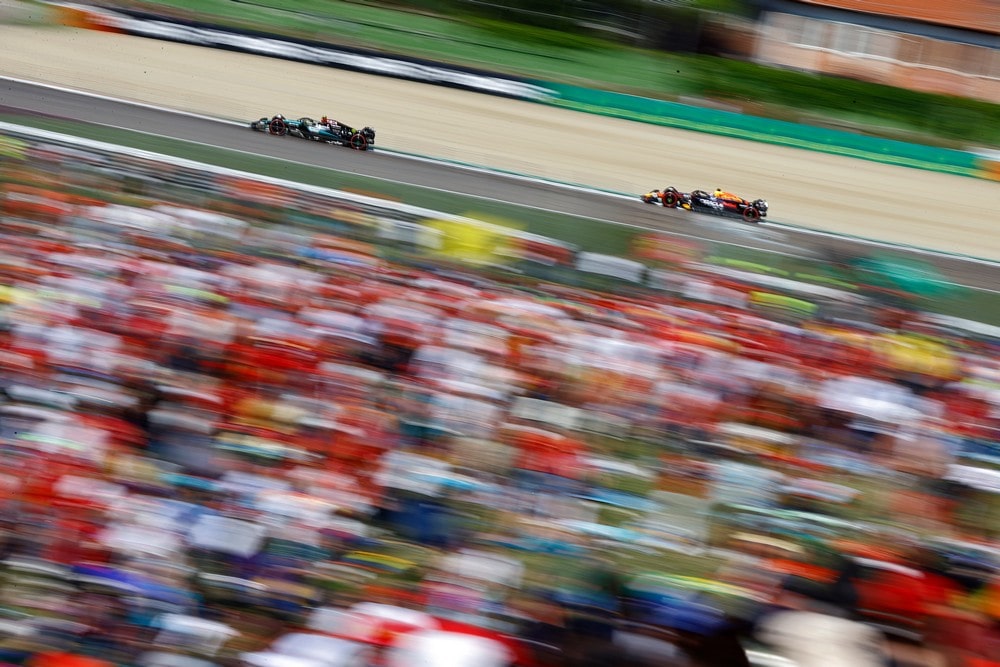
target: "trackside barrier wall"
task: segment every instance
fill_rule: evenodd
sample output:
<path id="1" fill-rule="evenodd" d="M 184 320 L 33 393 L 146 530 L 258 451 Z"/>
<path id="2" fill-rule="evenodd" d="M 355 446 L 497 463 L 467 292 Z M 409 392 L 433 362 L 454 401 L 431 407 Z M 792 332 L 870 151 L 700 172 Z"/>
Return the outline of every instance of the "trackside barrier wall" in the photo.
<path id="1" fill-rule="evenodd" d="M 91 29 L 123 33 L 214 48 L 238 51 L 469 90 L 635 121 L 858 158 L 895 165 L 961 175 L 1000 180 L 998 162 L 970 152 L 938 148 L 695 106 L 543 81 L 531 81 L 426 61 L 386 56 L 370 51 L 355 50 L 211 25 L 199 24 L 137 12 L 110 11 L 83 5 L 57 2 L 52 4 L 64 24 Z"/>
<path id="2" fill-rule="evenodd" d="M 898 165 L 970 176 L 980 175 L 981 157 L 969 152 L 939 148 L 753 116 L 728 111 L 692 106 L 666 101 L 560 84 L 540 83 L 551 91 L 547 103 L 555 106 L 643 122 L 792 147 L 801 148 Z"/>

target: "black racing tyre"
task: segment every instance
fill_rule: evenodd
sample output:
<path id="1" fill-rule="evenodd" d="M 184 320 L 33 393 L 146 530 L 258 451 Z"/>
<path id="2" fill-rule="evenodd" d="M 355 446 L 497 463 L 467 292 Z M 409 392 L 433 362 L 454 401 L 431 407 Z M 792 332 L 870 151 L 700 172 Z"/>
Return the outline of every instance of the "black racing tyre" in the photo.
<path id="1" fill-rule="evenodd" d="M 756 207 L 752 206 L 746 206 L 743 211 L 743 216 L 744 220 L 750 223 L 757 223 L 760 221 L 761 217 L 760 211 Z"/>
<path id="2" fill-rule="evenodd" d="M 368 138 L 360 132 L 354 132 L 349 139 L 349 145 L 352 149 L 362 151 L 367 150 L 369 143 Z"/>
<path id="3" fill-rule="evenodd" d="M 663 193 L 662 198 L 663 206 L 669 208 L 675 208 L 679 205 L 680 199 L 679 194 L 675 191 L 667 191 Z"/>
<path id="4" fill-rule="evenodd" d="M 284 119 L 278 118 L 273 118 L 268 125 L 268 131 L 272 134 L 278 136 L 285 136 L 288 131 L 288 124 Z"/>

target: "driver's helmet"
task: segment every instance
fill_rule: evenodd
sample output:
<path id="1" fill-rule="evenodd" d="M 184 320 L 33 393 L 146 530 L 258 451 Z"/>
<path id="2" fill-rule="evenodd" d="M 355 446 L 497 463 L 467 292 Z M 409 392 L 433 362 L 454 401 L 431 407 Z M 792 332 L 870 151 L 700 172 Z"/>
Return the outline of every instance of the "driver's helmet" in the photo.
<path id="1" fill-rule="evenodd" d="M 715 189 L 714 196 L 716 197 L 720 197 L 724 196 L 725 193 L 720 186 Z"/>
<path id="2" fill-rule="evenodd" d="M 323 115 L 320 122 L 323 124 L 329 124 L 328 116 Z"/>

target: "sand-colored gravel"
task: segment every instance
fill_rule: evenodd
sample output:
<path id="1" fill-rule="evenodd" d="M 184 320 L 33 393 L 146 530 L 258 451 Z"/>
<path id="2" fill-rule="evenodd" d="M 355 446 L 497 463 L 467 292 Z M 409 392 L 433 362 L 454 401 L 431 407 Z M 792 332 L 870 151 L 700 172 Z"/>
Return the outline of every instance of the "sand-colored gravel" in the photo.
<path id="1" fill-rule="evenodd" d="M 326 114 L 352 124 L 374 126 L 384 147 L 521 172 L 625 192 L 637 192 L 672 184 L 682 189 L 725 187 L 748 196 L 768 198 L 775 219 L 822 229 L 1000 260 L 1000 183 L 941 174 L 590 115 L 467 92 L 277 60 L 141 38 L 59 27 L 0 26 L 0 74 L 51 83 L 186 110 L 245 120 L 277 112 L 290 116 Z"/>

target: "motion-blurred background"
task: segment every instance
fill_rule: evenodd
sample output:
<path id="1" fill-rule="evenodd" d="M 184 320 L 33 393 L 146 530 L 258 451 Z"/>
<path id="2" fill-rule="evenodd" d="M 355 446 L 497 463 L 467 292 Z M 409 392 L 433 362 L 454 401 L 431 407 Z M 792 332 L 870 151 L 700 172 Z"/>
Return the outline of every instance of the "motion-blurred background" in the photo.
<path id="1" fill-rule="evenodd" d="M 299 183 L 301 172 L 283 162 L 268 178 L 162 154 L 139 153 L 118 134 L 75 136 L 63 117 L 32 124 L 2 93 L 0 268 L 0 419 L 3 582 L 0 591 L 0 662 L 43 667 L 256 665 L 260 667 L 586 665 L 995 665 L 1000 658 L 998 346 L 994 264 L 847 242 L 815 243 L 808 257 L 769 254 L 650 229 L 628 230 L 582 221 L 567 232 L 537 235 L 535 215 L 502 205 L 482 214 L 456 215 L 466 201 L 426 200 L 371 178 L 337 190 Z M 997 145 L 996 11 L 992 6 L 840 3 L 458 3 L 227 2 L 105 4 L 137 18 L 255 31 L 560 83 L 960 150 Z M 69 15 L 79 25 L 87 9 L 4 2 L 7 27 Z M 974 174 L 990 176 L 986 157 Z"/>

